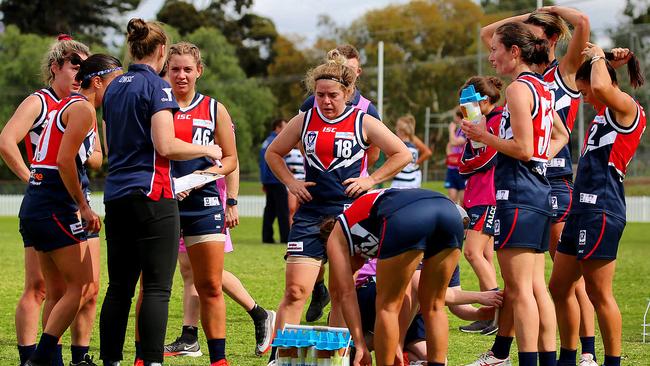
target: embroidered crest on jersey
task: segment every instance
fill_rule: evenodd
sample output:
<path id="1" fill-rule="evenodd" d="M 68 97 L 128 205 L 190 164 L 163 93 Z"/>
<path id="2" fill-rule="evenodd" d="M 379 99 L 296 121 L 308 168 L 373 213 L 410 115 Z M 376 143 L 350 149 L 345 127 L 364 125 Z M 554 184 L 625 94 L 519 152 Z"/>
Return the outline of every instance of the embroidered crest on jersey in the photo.
<path id="1" fill-rule="evenodd" d="M 311 154 L 315 153 L 317 137 L 318 137 L 318 131 L 309 131 L 307 134 L 305 141 L 305 149 L 306 153 L 310 153 Z"/>

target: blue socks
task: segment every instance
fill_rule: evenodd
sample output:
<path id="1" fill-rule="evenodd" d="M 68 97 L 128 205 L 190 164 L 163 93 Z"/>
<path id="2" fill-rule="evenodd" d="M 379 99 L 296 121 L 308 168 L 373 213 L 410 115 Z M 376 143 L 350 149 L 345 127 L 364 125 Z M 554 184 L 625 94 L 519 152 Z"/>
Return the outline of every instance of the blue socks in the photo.
<path id="1" fill-rule="evenodd" d="M 89 350 L 89 346 L 79 346 L 71 345 L 70 350 L 71 348 L 71 362 L 77 364 L 75 363 L 79 363 L 83 361 L 86 354 L 88 354 Z"/>
<path id="2" fill-rule="evenodd" d="M 52 366 L 65 366 L 63 361 L 62 352 L 62 346 L 61 344 L 57 344 L 55 352 L 52 358 L 51 365 Z"/>
<path id="3" fill-rule="evenodd" d="M 36 344 L 32 344 L 32 345 L 23 346 L 19 345 L 17 347 L 19 353 L 20 363 L 21 366 L 29 359 L 36 349 Z"/>
<path id="4" fill-rule="evenodd" d="M 509 357 L 510 350 L 514 337 L 510 337 L 497 335 L 491 350 L 496 358 L 501 359 L 505 359 Z"/>
<path id="5" fill-rule="evenodd" d="M 581 352 L 584 353 L 589 353 L 593 355 L 594 359 L 595 362 L 596 360 L 595 345 L 595 337 L 593 336 L 591 337 L 580 337 L 581 347 Z"/>
<path id="6" fill-rule="evenodd" d="M 519 352 L 518 355 L 519 361 L 519 365 L 522 366 L 537 366 L 537 359 L 538 353 L 536 352 Z"/>
<path id="7" fill-rule="evenodd" d="M 53 359 L 53 357 L 57 351 L 58 337 L 53 336 L 46 333 L 43 333 L 35 350 L 30 359 L 37 362 L 42 363 L 50 363 Z"/>
<path id="8" fill-rule="evenodd" d="M 620 366 L 621 362 L 621 357 L 619 356 L 611 356 L 605 355 L 604 358 L 604 362 L 603 366 Z"/>
<path id="9" fill-rule="evenodd" d="M 538 353 L 539 357 L 539 365 L 542 366 L 557 366 L 556 351 L 549 351 L 547 352 L 540 352 Z"/>
<path id="10" fill-rule="evenodd" d="M 560 352 L 559 359 L 557 365 L 560 366 L 576 366 L 576 362 L 577 350 L 571 350 L 563 348 L 560 348 Z"/>
<path id="11" fill-rule="evenodd" d="M 221 339 L 210 339 L 207 341 L 210 359 L 210 363 L 216 362 L 220 360 L 225 359 L 225 345 L 226 341 L 224 337 Z"/>

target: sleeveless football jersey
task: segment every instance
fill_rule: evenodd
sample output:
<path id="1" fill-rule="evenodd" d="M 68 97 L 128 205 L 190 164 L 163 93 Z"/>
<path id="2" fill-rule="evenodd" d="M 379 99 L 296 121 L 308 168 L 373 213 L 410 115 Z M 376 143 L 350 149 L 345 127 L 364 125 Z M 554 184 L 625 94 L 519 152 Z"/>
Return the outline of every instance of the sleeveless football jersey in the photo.
<path id="1" fill-rule="evenodd" d="M 411 142 L 405 140 L 405 144 L 412 156 L 412 160 L 392 179 L 398 182 L 407 184 L 412 183 L 417 183 L 417 186 L 412 186 L 415 188 L 420 186 L 421 180 L 420 166 L 416 163 L 419 157 L 419 152 L 416 146 Z"/>
<path id="2" fill-rule="evenodd" d="M 29 163 L 32 161 L 38 142 L 40 136 L 46 124 L 48 113 L 60 103 L 60 100 L 52 88 L 42 88 L 31 94 L 39 97 L 41 104 L 41 111 L 37 118 L 36 118 L 24 140 Z"/>
<path id="3" fill-rule="evenodd" d="M 345 194 L 344 181 L 350 178 L 360 177 L 366 169 L 367 161 L 366 150 L 369 146 L 362 136 L 362 121 L 365 114 L 358 109 L 347 107 L 341 116 L 331 120 L 322 115 L 318 107 L 314 107 L 305 114 L 302 130 L 302 141 L 306 164 L 305 169 L 306 181 L 317 183 L 308 189 L 313 199 L 303 206 L 325 206 L 346 204 L 353 200 Z"/>
<path id="4" fill-rule="evenodd" d="M 422 189 L 403 189 L 391 188 L 373 190 L 356 199 L 338 218 L 348 243 L 351 256 L 359 255 L 365 258 L 374 258 L 378 256 L 382 240 L 381 234 L 386 218 L 399 209 L 409 204 L 423 199 L 440 198 L 448 200 L 446 196 L 440 193 Z"/>
<path id="5" fill-rule="evenodd" d="M 217 119 L 217 101 L 213 98 L 196 93 L 193 100 L 187 107 L 179 109 L 174 115 L 174 128 L 176 137 L 186 142 L 205 146 L 214 144 Z M 220 205 L 216 180 L 197 190 L 193 190 L 189 196 L 179 202 L 179 211 L 182 216 L 200 215 L 211 212 L 212 207 Z M 177 178 L 191 173 L 197 170 L 204 170 L 214 166 L 214 162 L 206 157 L 183 161 L 173 161 L 173 176 Z"/>
<path id="6" fill-rule="evenodd" d="M 451 146 L 450 151 L 446 158 L 446 163 L 448 168 L 453 169 L 458 169 L 459 167 L 464 148 L 464 145 L 460 145 L 458 146 Z M 457 125 L 455 132 L 455 137 L 465 137 L 465 136 L 460 127 Z"/>
<path id="7" fill-rule="evenodd" d="M 293 175 L 295 179 L 300 180 L 305 180 L 305 175 L 304 158 L 299 148 L 293 148 L 284 158 L 285 162 L 288 168 Z"/>
<path id="8" fill-rule="evenodd" d="M 497 208 L 526 208 L 549 214 L 551 213 L 550 198 L 550 186 L 545 176 L 546 164 L 548 160 L 548 154 L 553 124 L 553 103 L 552 96 L 545 82 L 541 79 L 541 75 L 526 72 L 519 75 L 514 82 L 521 82 L 528 86 L 533 96 L 534 104 L 531 112 L 533 128 L 533 155 L 529 161 L 525 162 L 500 153 L 495 170 L 495 178 Z M 499 137 L 505 139 L 512 139 L 513 135 L 508 106 L 507 100 L 500 120 Z"/>
<path id="9" fill-rule="evenodd" d="M 626 208 L 623 181 L 625 177 L 627 167 L 634 156 L 646 127 L 646 116 L 644 110 L 637 102 L 637 116 L 630 127 L 622 127 L 615 119 L 614 113 L 607 108 L 600 110 L 590 125 L 586 134 L 575 180 L 571 213 L 590 212 L 606 212 L 625 221 L 626 215 Z"/>
<path id="10" fill-rule="evenodd" d="M 564 82 L 559 70 L 559 63 L 556 58 L 547 68 L 544 73 L 544 81 L 546 81 L 553 97 L 555 110 L 558 114 L 568 133 L 571 134 L 580 104 L 580 93 L 569 88 Z M 573 176 L 572 166 L 571 149 L 571 142 L 569 141 L 557 154 L 555 157 L 548 162 L 546 176 L 550 178 L 568 176 Z"/>
<path id="11" fill-rule="evenodd" d="M 63 212 L 76 212 L 78 207 L 68 192 L 59 174 L 57 163 L 57 157 L 66 127 L 62 124 L 61 116 L 69 106 L 77 102 L 87 101 L 83 95 L 74 94 L 64 99 L 55 107 L 50 110 L 45 127 L 39 139 L 31 164 L 31 171 L 30 178 L 19 216 L 23 218 L 35 218 L 50 217 L 52 213 Z M 97 130 L 96 124 L 88 132 L 79 149 L 76 159 L 76 165 L 80 184 L 85 173 L 83 166 L 93 152 Z"/>

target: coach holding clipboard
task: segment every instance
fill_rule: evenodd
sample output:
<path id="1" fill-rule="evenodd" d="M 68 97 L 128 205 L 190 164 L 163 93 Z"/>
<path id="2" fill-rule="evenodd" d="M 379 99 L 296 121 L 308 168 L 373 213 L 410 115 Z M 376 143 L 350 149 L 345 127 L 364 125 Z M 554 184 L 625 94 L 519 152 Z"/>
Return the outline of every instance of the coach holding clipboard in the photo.
<path id="1" fill-rule="evenodd" d="M 138 322 L 142 355 L 145 365 L 156 365 L 162 363 L 170 293 L 177 258 L 179 238 L 179 216 L 170 173 L 170 160 L 187 160 L 206 156 L 215 160 L 221 158 L 221 150 L 217 145 L 201 146 L 181 141 L 174 136 L 173 113 L 179 109 L 170 86 L 158 76 L 166 60 L 168 38 L 159 24 L 131 18 L 127 27 L 128 50 L 133 61 L 127 73 L 117 78 L 107 89 L 103 104 L 108 160 L 108 173 L 105 190 L 107 253 L 109 284 L 100 317 L 101 358 L 105 365 L 118 365 L 123 358 L 122 352 L 130 307 L 136 284 L 141 272 L 143 284 L 143 300 Z"/>

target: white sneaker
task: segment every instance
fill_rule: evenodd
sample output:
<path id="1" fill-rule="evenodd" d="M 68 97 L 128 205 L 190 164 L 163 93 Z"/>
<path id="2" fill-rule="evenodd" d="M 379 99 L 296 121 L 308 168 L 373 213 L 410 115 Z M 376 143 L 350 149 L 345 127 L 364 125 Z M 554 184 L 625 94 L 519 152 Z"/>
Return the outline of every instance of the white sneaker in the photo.
<path id="1" fill-rule="evenodd" d="M 277 361 L 275 360 L 271 361 L 266 365 L 269 366 L 277 366 Z"/>
<path id="2" fill-rule="evenodd" d="M 580 359 L 579 366 L 598 366 L 598 363 L 594 361 L 594 356 L 590 353 L 582 353 Z"/>
<path id="3" fill-rule="evenodd" d="M 509 357 L 503 359 L 499 359 L 495 357 L 492 351 L 488 351 L 485 353 L 481 354 L 477 360 L 473 363 L 466 365 L 469 366 L 511 366 L 511 362 Z"/>
<path id="4" fill-rule="evenodd" d="M 262 355 L 271 349 L 271 345 L 274 333 L 273 332 L 275 324 L 276 316 L 276 312 L 272 311 L 266 310 L 267 316 L 265 320 L 258 322 L 254 322 L 255 330 L 256 345 L 255 349 L 255 353 L 258 357 Z"/>

